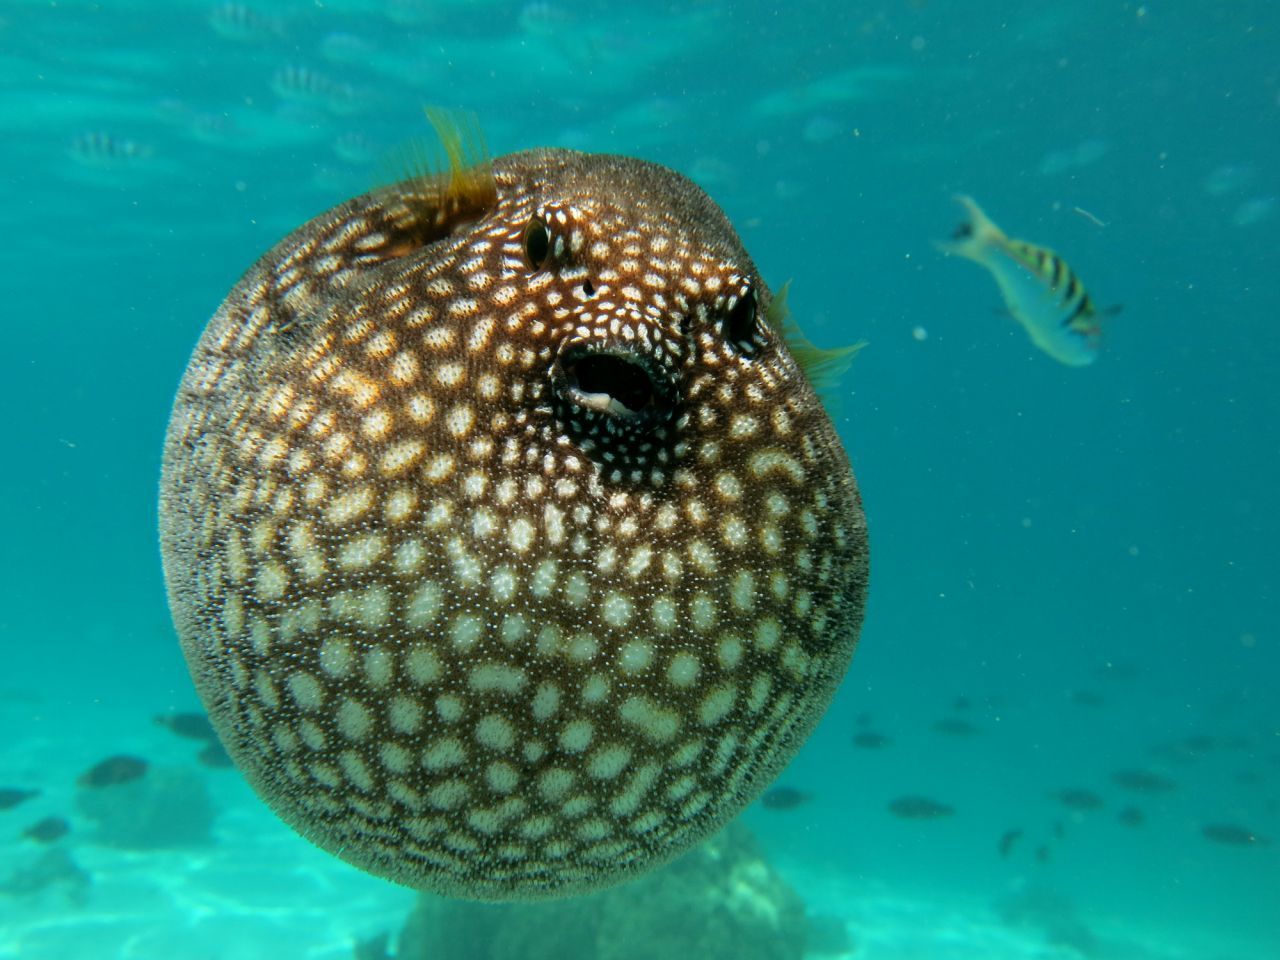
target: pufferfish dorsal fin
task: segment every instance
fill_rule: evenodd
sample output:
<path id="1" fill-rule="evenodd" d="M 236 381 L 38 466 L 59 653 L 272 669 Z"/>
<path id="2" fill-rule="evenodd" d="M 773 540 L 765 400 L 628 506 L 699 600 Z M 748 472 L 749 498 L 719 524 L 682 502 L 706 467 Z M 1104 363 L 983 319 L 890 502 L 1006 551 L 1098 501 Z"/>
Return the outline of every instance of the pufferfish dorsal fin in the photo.
<path id="1" fill-rule="evenodd" d="M 395 172 L 393 190 L 397 203 L 391 212 L 399 229 L 389 254 L 402 256 L 421 246 L 449 235 L 465 225 L 481 219 L 496 208 L 498 199 L 496 179 L 479 120 L 473 112 L 428 106 L 424 110 L 438 141 L 430 146 L 420 140 L 411 140 L 393 153 L 389 168 Z"/>
<path id="2" fill-rule="evenodd" d="M 854 357 L 868 342 L 862 341 L 841 347 L 821 348 L 812 343 L 803 333 L 791 314 L 787 302 L 791 281 L 787 280 L 774 294 L 765 315 L 768 325 L 779 334 L 815 390 L 829 407 L 834 390 L 850 366 Z"/>

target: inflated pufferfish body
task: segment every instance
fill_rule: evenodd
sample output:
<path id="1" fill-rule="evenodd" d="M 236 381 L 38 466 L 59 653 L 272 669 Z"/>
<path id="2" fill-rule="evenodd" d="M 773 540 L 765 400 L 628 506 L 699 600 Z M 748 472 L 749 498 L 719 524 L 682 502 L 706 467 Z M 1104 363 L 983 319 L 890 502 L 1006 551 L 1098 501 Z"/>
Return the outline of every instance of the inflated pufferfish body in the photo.
<path id="1" fill-rule="evenodd" d="M 854 479 L 836 433 L 799 366 L 761 310 L 772 298 L 722 212 L 690 181 L 658 165 L 612 156 L 539 149 L 467 166 L 452 142 L 453 176 L 422 177 L 348 201 L 293 232 L 251 268 L 211 320 L 186 371 L 169 425 L 161 492 L 162 544 L 170 603 L 186 657 L 219 736 L 261 797 L 308 839 L 365 870 L 412 886 L 475 899 L 529 899 L 592 891 L 669 860 L 735 816 L 794 754 L 825 708 L 851 657 L 862 617 L 867 571 L 865 527 Z"/>

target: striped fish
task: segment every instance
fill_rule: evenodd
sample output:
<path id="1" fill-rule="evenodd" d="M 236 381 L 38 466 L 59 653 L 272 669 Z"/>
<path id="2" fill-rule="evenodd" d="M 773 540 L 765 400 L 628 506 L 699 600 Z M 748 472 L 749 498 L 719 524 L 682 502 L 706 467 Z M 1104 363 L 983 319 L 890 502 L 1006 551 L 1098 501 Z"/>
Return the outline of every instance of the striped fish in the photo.
<path id="1" fill-rule="evenodd" d="M 1010 314 L 1025 327 L 1033 343 L 1059 362 L 1072 366 L 1088 365 L 1096 359 L 1101 333 L 1098 311 L 1079 277 L 1059 255 L 1043 247 L 1007 237 L 970 196 L 959 195 L 955 198 L 967 211 L 969 219 L 959 227 L 951 240 L 936 244 L 943 253 L 969 258 L 987 268 L 996 280 Z"/>

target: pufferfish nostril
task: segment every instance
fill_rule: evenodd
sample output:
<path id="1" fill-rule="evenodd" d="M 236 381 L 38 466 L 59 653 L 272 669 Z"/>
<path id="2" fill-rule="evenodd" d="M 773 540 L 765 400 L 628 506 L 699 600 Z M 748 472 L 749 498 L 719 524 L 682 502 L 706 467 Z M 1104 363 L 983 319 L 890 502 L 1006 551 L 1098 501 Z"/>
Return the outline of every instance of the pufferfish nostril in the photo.
<path id="1" fill-rule="evenodd" d="M 560 398 L 582 411 L 589 411 L 624 422 L 651 422 L 669 413 L 674 404 L 674 391 L 666 375 L 644 356 L 623 348 L 600 347 L 579 343 L 563 350 L 553 369 L 553 385 Z"/>

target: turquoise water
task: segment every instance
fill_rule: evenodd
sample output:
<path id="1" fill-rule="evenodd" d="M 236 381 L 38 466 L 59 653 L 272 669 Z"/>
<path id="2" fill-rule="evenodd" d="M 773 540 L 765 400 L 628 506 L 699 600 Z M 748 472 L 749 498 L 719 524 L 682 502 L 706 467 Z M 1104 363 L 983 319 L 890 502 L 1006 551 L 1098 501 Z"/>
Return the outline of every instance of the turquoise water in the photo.
<path id="1" fill-rule="evenodd" d="M 699 3 L 646 5 L 365 1 L 260 5 L 65 2 L 0 4 L 0 174 L 4 235 L 4 391 L 10 452 L 0 478 L 4 506 L 0 786 L 40 788 L 42 795 L 0 814 L 0 885 L 49 849 L 64 849 L 91 881 L 0 895 L 0 957 L 183 957 L 350 956 L 349 939 L 399 925 L 413 898 L 313 850 L 267 813 L 234 773 L 194 765 L 192 746 L 153 725 L 152 715 L 198 707 L 167 616 L 154 529 L 160 445 L 175 385 L 204 322 L 249 263 L 290 228 L 379 180 L 378 162 L 395 143 L 422 132 L 421 103 L 461 104 L 480 114 L 494 154 L 543 144 L 639 155 L 693 175 L 727 211 L 769 281 L 793 280 L 791 307 L 818 342 L 870 341 L 837 393 L 837 418 L 862 486 L 873 540 L 872 596 L 860 650 L 830 714 L 782 781 L 812 798 L 795 809 L 746 812 L 773 862 L 816 910 L 845 920 L 865 957 L 1064 956 L 1267 958 L 1280 956 L 1280 609 L 1277 596 L 1280 308 L 1280 9 L 1273 4 L 902 2 L 860 5 Z M 1067 369 L 1037 351 L 1009 318 L 988 275 L 933 248 L 958 222 L 955 192 L 972 193 L 1009 232 L 1060 251 L 1111 315 L 1097 364 Z M 101 757 L 124 752 L 195 773 L 213 793 L 216 844 L 125 853 L 92 842 L 74 797 L 74 778 Z M 904 821 L 886 808 L 902 794 L 923 794 L 955 809 L 948 818 Z M 72 832 L 50 847 L 19 835 L 44 816 L 68 817 Z M 1091 931 L 1089 943 L 1049 943 L 1047 912 Z M 1133 791 L 1114 780 L 1124 769 L 1155 773 L 1173 788 Z M 1095 792 L 1100 809 L 1076 810 L 1050 795 L 1069 788 Z M 1230 844 L 1204 835 L 1215 824 L 1254 834 L 1258 842 Z M 851 743 L 865 729 L 890 739 L 878 750 Z M 1053 903 L 1027 922 L 1009 903 Z M 1117 819 L 1130 805 L 1143 812 L 1139 827 Z M 1022 830 L 1006 857 L 996 847 L 1011 830 Z"/>

